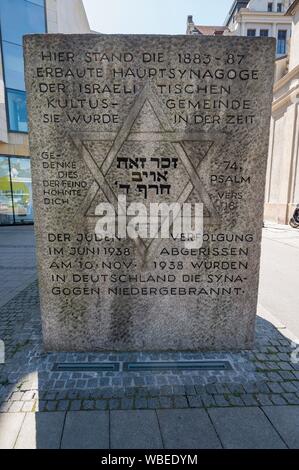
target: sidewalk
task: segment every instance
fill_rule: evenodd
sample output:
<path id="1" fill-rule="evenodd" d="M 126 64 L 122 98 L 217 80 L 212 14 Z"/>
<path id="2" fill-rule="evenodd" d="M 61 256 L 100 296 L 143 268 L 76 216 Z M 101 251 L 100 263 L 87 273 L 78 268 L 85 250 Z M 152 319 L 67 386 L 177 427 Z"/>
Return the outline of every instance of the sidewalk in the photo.
<path id="1" fill-rule="evenodd" d="M 277 319 L 267 315 L 267 311 L 260 309 L 256 327 L 256 344 L 254 350 L 241 352 L 195 353 L 43 353 L 42 345 L 37 282 L 30 283 L 24 268 L 23 276 L 17 273 L 16 280 L 11 276 L 13 286 L 18 282 L 19 289 L 28 285 L 0 309 L 0 338 L 4 340 L 6 349 L 6 363 L 0 367 L 0 448 L 189 448 L 299 448 L 299 362 L 293 362 L 296 355 L 290 332 Z M 124 361 L 200 360 L 201 359 L 224 360 L 231 364 L 231 370 L 190 370 L 131 372 L 123 370 Z M 56 364 L 104 362 L 109 363 L 120 363 L 120 371 L 97 372 L 75 371 L 56 371 Z M 12 264 L 32 270 L 33 261 L 25 248 L 15 249 L 13 263 L 6 262 L 8 274 Z M 23 238 L 28 237 L 24 245 L 30 245 L 30 227 L 25 227 Z M 13 228 L 11 228 L 9 245 L 13 245 Z"/>
<path id="2" fill-rule="evenodd" d="M 1 281 L 0 286 L 0 306 L 4 305 L 31 282 L 36 279 L 35 243 L 34 239 L 33 226 L 16 226 L 12 227 L 0 227 L 0 277 Z"/>

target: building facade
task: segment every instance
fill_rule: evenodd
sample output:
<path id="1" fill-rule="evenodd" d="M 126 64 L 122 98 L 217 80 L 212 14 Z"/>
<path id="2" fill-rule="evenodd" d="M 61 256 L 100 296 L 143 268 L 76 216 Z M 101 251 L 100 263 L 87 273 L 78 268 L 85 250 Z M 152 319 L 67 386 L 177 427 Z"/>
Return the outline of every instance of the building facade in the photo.
<path id="1" fill-rule="evenodd" d="M 0 156 L 0 225 L 32 223 L 33 219 L 30 166 L 30 157 L 27 132 L 28 132 L 24 75 L 24 68 L 22 40 L 24 34 L 37 33 L 85 33 L 90 31 L 82 0 L 0 0 L 0 7 Z"/>
<path id="2" fill-rule="evenodd" d="M 271 124 L 266 189 L 265 212 L 265 220 L 284 224 L 288 223 L 299 200 L 299 105 L 299 0 L 295 0 L 286 13 L 292 20 L 292 32 L 288 56 L 276 61 L 276 80 L 274 86 Z"/>
<path id="3" fill-rule="evenodd" d="M 292 25 L 292 18 L 285 14 L 293 0 L 250 0 L 244 1 L 234 0 L 233 4 L 225 21 L 226 30 L 223 34 L 228 35 L 248 36 L 253 37 L 259 36 L 276 38 L 276 51 L 277 57 L 281 57 L 288 53 L 288 47 L 291 35 Z"/>

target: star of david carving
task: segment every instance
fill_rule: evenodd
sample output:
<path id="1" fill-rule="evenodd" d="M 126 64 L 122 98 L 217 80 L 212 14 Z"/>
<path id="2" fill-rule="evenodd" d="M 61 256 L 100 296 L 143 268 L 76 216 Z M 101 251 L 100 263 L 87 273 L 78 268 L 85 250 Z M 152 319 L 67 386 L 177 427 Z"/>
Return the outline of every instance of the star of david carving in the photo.
<path id="1" fill-rule="evenodd" d="M 182 204 L 187 201 L 193 191 L 197 192 L 200 200 L 209 214 L 209 224 L 219 224 L 219 216 L 205 187 L 200 177 L 200 170 L 203 160 L 209 153 L 214 144 L 210 131 L 207 137 L 204 132 L 191 132 L 174 130 L 163 109 L 164 104 L 160 102 L 150 84 L 147 83 L 135 101 L 122 126 L 118 132 L 106 131 L 76 133 L 70 135 L 78 150 L 82 155 L 83 159 L 94 178 L 93 182 L 80 209 L 86 216 L 89 208 L 100 189 L 108 201 L 117 209 L 117 195 L 113 186 L 107 181 L 107 175 L 112 164 L 125 142 L 153 142 L 170 143 L 188 174 L 189 180 L 175 202 Z M 160 132 L 145 131 L 137 132 L 132 131 L 133 126 L 147 100 L 162 128 Z M 157 248 L 161 242 L 160 238 L 152 239 L 148 245 L 139 237 L 135 240 L 138 251 L 143 258 L 148 260 L 152 254 L 156 252 Z M 199 145 L 204 143 L 207 147 L 205 154 L 194 163 L 188 154 L 183 142 L 192 142 Z M 92 141 L 109 143 L 109 151 L 104 155 L 93 155 L 86 143 Z M 221 133 L 217 133 L 217 142 L 221 141 Z"/>

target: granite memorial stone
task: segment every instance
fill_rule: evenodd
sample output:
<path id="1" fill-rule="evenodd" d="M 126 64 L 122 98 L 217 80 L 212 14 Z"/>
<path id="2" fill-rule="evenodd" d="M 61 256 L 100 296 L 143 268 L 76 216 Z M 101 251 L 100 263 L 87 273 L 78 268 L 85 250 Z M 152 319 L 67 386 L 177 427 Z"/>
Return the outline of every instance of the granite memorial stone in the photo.
<path id="1" fill-rule="evenodd" d="M 45 349 L 50 351 L 211 350 L 250 348 L 253 343 L 256 312 L 265 179 L 272 94 L 275 40 L 266 38 L 213 37 L 130 35 L 53 35 L 26 35 L 24 40 L 34 207 L 42 320 Z M 169 239 L 149 231 L 148 210 L 163 203 L 203 205 L 202 245 L 192 244 L 191 232 L 173 233 L 176 219 L 173 215 Z M 125 221 L 126 236 L 117 231 L 111 235 L 114 219 L 116 228 Z M 165 220 L 161 214 L 155 219 L 161 235 Z M 138 213 L 129 210 L 130 203 L 137 203 Z"/>

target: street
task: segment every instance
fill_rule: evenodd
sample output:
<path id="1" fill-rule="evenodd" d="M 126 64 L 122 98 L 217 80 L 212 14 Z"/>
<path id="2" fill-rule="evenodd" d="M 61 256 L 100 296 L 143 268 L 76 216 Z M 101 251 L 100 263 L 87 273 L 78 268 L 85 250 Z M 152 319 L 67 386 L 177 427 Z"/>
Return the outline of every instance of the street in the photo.
<path id="1" fill-rule="evenodd" d="M 259 295 L 259 304 L 278 320 L 299 339 L 299 308 L 298 304 L 299 282 L 299 230 L 287 226 L 269 225 L 263 231 Z"/>

